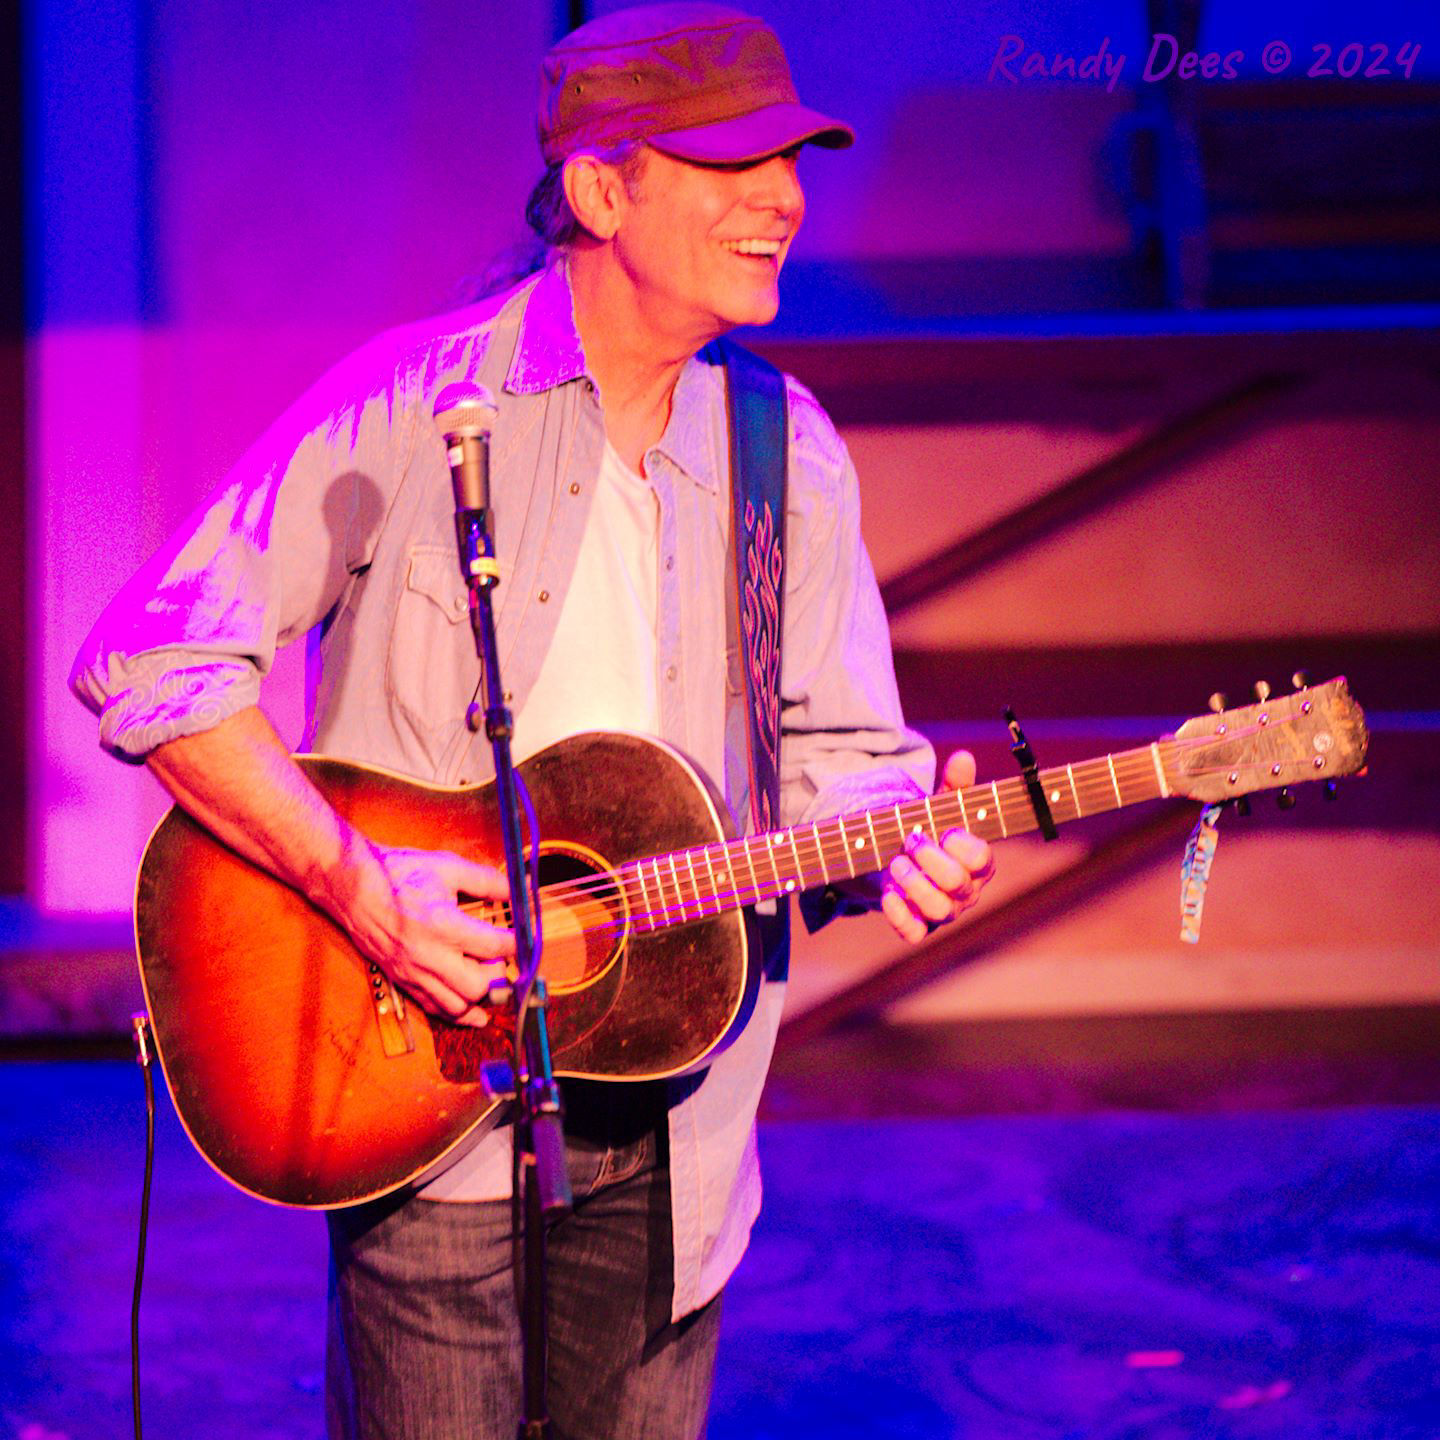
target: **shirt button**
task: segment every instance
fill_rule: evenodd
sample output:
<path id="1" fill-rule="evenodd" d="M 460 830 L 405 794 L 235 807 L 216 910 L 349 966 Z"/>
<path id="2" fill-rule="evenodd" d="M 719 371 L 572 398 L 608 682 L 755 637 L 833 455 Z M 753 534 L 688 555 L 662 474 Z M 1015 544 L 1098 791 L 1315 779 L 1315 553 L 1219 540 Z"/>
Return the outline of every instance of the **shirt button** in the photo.
<path id="1" fill-rule="evenodd" d="M 458 612 L 463 611 L 466 607 L 466 597 L 458 595 L 454 597 L 453 603 L 454 609 Z"/>
<path id="2" fill-rule="evenodd" d="M 672 554 L 666 557 L 665 564 L 666 571 L 673 571 L 675 563 L 675 558 Z"/>
<path id="3" fill-rule="evenodd" d="M 580 486 L 578 482 L 572 482 L 569 488 L 569 493 L 573 495 L 578 494 L 580 490 Z"/>
<path id="4" fill-rule="evenodd" d="M 543 588 L 538 595 L 538 600 L 542 603 L 548 602 L 549 597 L 549 591 Z"/>
<path id="5" fill-rule="evenodd" d="M 671 665 L 666 668 L 666 679 L 673 682 L 677 677 L 677 666 Z"/>

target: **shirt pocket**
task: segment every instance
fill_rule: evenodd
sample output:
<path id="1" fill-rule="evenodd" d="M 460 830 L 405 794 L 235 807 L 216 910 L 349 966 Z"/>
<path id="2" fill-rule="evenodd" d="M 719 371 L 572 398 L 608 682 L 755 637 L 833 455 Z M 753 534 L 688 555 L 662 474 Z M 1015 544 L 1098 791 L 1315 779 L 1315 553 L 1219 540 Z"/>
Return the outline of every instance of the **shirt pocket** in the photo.
<path id="1" fill-rule="evenodd" d="M 395 704 L 421 732 L 428 736 L 461 724 L 479 683 L 479 671 L 468 620 L 468 600 L 454 548 L 432 543 L 415 545 L 410 551 L 403 585 L 399 592 L 387 659 L 386 686 Z"/>

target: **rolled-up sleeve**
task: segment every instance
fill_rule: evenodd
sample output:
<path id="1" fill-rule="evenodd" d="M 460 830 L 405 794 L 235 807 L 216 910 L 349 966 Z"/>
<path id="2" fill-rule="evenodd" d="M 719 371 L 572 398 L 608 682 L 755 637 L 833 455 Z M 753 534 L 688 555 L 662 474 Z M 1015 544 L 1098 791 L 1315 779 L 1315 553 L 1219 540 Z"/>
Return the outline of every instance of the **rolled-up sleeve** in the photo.
<path id="1" fill-rule="evenodd" d="M 302 634 L 321 619 L 340 596 L 349 578 L 364 567 L 415 441 L 414 406 L 408 403 L 400 369 L 377 370 L 383 339 L 358 352 L 320 381 L 247 452 L 216 492 L 136 574 L 103 612 L 77 656 L 69 681 L 76 695 L 100 716 L 100 744 L 123 759 L 138 760 L 169 739 L 202 731 L 255 702 L 278 647 Z"/>
<path id="2" fill-rule="evenodd" d="M 935 777 L 935 754 L 927 739 L 904 725 L 895 679 L 888 625 L 861 532 L 858 483 L 848 452 L 827 416 L 807 390 L 790 381 L 792 448 L 789 552 L 792 571 L 787 591 L 782 683 L 781 807 L 786 824 L 803 824 L 835 815 L 909 800 L 930 792 Z M 865 909 L 865 905 L 818 892 L 802 897 L 802 913 L 812 929 L 838 911 Z"/>

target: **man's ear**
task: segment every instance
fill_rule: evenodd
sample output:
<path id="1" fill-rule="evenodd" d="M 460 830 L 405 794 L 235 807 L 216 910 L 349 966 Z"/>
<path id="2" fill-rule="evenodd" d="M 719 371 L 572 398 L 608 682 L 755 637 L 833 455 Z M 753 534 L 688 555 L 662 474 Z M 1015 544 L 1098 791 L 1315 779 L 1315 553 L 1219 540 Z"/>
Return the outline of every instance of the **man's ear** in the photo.
<path id="1" fill-rule="evenodd" d="M 570 209 L 581 226 L 597 240 L 606 241 L 614 236 L 619 227 L 624 205 L 627 199 L 624 183 L 618 169 L 583 151 L 566 160 L 562 172 L 562 184 Z"/>

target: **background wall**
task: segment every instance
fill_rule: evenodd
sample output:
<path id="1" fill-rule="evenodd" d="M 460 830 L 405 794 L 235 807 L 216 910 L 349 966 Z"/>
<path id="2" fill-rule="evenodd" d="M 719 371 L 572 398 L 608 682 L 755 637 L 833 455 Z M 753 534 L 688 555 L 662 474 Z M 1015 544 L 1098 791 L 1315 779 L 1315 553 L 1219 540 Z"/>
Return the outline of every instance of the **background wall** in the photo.
<path id="1" fill-rule="evenodd" d="M 1113 747 L 1202 708 L 1210 687 L 1243 699 L 1253 657 L 1326 675 L 1344 663 L 1379 720 L 1401 819 L 1355 804 L 1364 825 L 1330 819 L 1224 844 L 1206 947 L 1175 960 L 1172 862 L 1109 890 L 1045 932 L 1003 943 L 935 1011 L 1275 1003 L 1317 996 L 1435 998 L 1435 904 L 1415 876 L 1436 876 L 1433 683 L 1402 684 L 1415 656 L 1434 658 L 1440 625 L 1436 364 L 1440 35 L 1428 7 L 1391 0 L 1373 5 L 1091 4 L 848 3 L 825 10 L 786 0 L 751 6 L 781 29 L 804 96 L 856 124 L 854 151 L 803 157 L 810 214 L 787 271 L 781 322 L 759 338 L 829 402 L 861 467 L 867 537 L 892 600 L 908 572 L 1233 391 L 1283 378 L 1275 397 L 1183 446 L 1110 498 L 893 612 L 906 706 L 946 744 L 975 742 L 1001 768 L 995 698 L 1016 700 L 1050 761 Z M 535 0 L 258 6 L 35 0 L 25 11 L 28 595 L 23 683 L 30 720 L 26 801 L 29 899 L 43 916 L 96 917 L 118 934 L 140 848 L 164 801 L 147 775 L 104 758 L 63 680 L 89 624 L 123 579 L 315 374 L 379 328 L 449 304 L 472 272 L 519 234 L 518 214 L 536 174 L 532 77 L 572 8 Z M 1235 82 L 1147 84 L 1139 75 L 1156 29 L 1248 56 Z M 1306 79 L 1313 44 L 1421 44 L 1410 78 Z M 1117 84 L 991 75 L 1004 35 L 1043 55 L 1126 54 Z M 819 961 L 801 952 L 797 1005 L 890 958 L 882 932 L 858 924 Z M 267 699 L 285 734 L 297 737 L 300 657 L 279 666 Z M 1002 858 L 1016 885 L 1062 860 L 1019 843 Z M 1258 54 L 1278 36 L 1301 58 L 1284 78 L 1265 75 Z M 1315 916 L 1343 963 L 1261 962 L 1314 951 Z M 1355 947 L 1391 958 L 1356 968 Z M 1337 893 L 1372 902 L 1327 909 Z"/>

